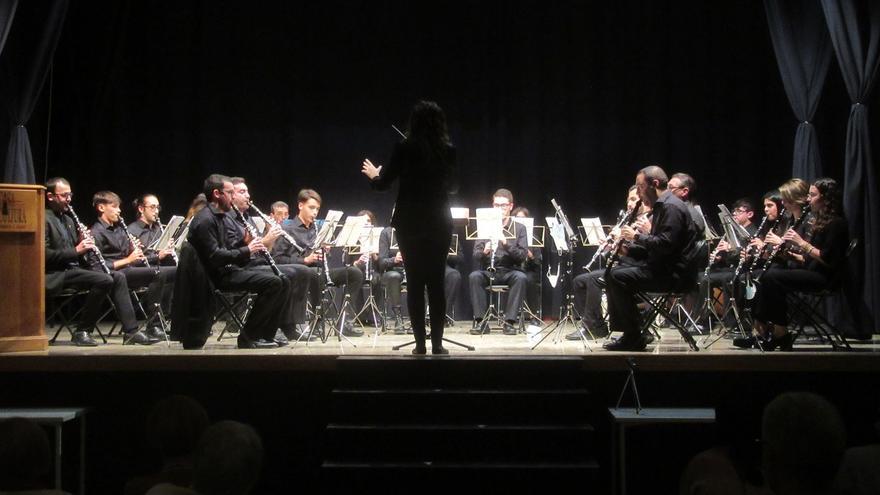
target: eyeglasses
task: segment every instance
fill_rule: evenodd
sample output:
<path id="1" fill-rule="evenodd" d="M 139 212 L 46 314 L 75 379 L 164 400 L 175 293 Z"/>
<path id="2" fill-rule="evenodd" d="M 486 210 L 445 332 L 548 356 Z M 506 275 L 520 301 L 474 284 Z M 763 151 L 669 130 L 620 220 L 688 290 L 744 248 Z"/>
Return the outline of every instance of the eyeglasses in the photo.
<path id="1" fill-rule="evenodd" d="M 67 192 L 63 193 L 51 193 L 56 196 L 67 199 L 71 199 L 73 195 L 73 193 L 71 192 Z"/>
<path id="2" fill-rule="evenodd" d="M 160 205 L 145 205 L 144 207 L 145 209 L 149 209 L 157 211 L 157 212 L 161 210 L 161 209 Z"/>
<path id="3" fill-rule="evenodd" d="M 502 204 L 500 203 L 493 203 L 493 207 L 500 208 L 507 208 L 511 206 L 511 204 L 509 203 Z"/>
<path id="4" fill-rule="evenodd" d="M 748 210 L 740 208 L 734 209 L 732 213 L 735 215 L 748 213 Z"/>

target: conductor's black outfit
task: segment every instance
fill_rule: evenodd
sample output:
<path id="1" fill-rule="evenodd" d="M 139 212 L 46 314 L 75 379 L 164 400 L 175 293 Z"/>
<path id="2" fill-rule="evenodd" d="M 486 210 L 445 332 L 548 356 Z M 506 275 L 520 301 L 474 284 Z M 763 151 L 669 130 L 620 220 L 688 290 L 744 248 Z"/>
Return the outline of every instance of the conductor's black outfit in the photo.
<path id="1" fill-rule="evenodd" d="M 408 291 L 407 304 L 418 348 L 424 348 L 425 336 L 425 308 L 424 291 L 426 286 L 432 314 L 440 316 L 431 319 L 431 338 L 434 349 L 441 349 L 446 305 L 444 290 L 444 280 L 446 261 L 452 230 L 452 223 L 448 195 L 457 191 L 456 157 L 455 148 L 448 144 L 439 149 L 408 139 L 396 145 L 389 163 L 381 170 L 380 175 L 371 180 L 371 187 L 377 190 L 387 190 L 396 179 L 400 181 L 396 205 L 391 224 L 395 228 L 407 275 Z"/>

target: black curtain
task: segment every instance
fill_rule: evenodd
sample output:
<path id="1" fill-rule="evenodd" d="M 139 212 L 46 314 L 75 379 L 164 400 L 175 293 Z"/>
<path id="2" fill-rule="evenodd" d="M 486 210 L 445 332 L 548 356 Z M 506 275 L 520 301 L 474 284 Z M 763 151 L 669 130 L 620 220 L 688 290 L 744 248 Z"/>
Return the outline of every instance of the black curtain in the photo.
<path id="1" fill-rule="evenodd" d="M 844 206 L 851 232 L 862 233 L 861 248 L 855 252 L 851 264 L 856 283 L 856 292 L 860 297 L 863 324 L 877 333 L 880 329 L 878 315 L 880 311 L 880 252 L 877 248 L 880 237 L 878 211 L 879 206 L 877 184 L 871 150 L 871 137 L 869 129 L 868 102 L 880 65 L 880 2 L 872 1 L 857 2 L 853 0 L 821 0 L 838 63 L 852 104 L 847 127 L 845 159 Z"/>
<path id="2" fill-rule="evenodd" d="M 821 7 L 815 0 L 765 0 L 765 9 L 777 62 L 786 94 L 799 124 L 796 133 L 793 152 L 792 175 L 811 182 L 823 175 L 817 132 L 812 122 L 822 93 L 831 57 L 831 48 Z"/>
<path id="3" fill-rule="evenodd" d="M 43 2 L 28 2 L 27 7 L 45 18 L 41 33 L 22 33 L 22 45 L 27 44 L 33 35 L 39 35 L 32 46 L 18 49 L 19 58 L 5 57 L 2 76 L 3 90 L 10 116 L 10 135 L 4 171 L 4 183 L 36 183 L 29 133 L 26 126 L 32 115 L 49 72 L 68 7 L 68 0 L 54 0 L 47 5 Z"/>
<path id="4" fill-rule="evenodd" d="M 0 54 L 2 54 L 10 29 L 13 20 L 15 16 L 16 9 L 18 4 L 18 0 L 0 0 Z"/>

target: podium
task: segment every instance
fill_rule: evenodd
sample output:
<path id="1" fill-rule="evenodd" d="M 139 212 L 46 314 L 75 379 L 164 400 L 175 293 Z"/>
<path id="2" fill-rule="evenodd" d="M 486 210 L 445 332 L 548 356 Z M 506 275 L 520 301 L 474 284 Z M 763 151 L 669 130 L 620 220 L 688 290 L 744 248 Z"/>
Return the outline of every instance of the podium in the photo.
<path id="1" fill-rule="evenodd" d="M 42 351 L 47 350 L 48 344 L 44 329 L 45 307 L 45 224 L 44 187 L 35 185 L 0 184 L 0 271 L 3 285 L 0 297 L 0 352 Z"/>

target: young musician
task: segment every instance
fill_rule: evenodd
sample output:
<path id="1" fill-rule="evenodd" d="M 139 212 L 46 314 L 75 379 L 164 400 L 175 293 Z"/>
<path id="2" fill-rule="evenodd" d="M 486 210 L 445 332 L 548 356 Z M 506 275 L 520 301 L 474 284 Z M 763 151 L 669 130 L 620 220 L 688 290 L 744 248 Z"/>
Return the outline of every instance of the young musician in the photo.
<path id="1" fill-rule="evenodd" d="M 328 275 L 323 273 L 324 257 L 330 253 L 330 245 L 313 249 L 318 233 L 316 222 L 321 206 L 321 197 L 316 191 L 309 189 L 302 189 L 297 196 L 298 215 L 283 225 L 283 229 L 295 239 L 298 245 L 306 250 L 301 253 L 295 250 L 284 240 L 278 240 L 278 246 L 273 252 L 277 254 L 282 263 L 300 264 L 310 268 L 308 275 L 309 299 L 314 307 L 321 307 L 322 291 Z M 329 277 L 335 287 L 344 287 L 346 292 L 353 300 L 357 300 L 355 294 L 360 292 L 364 281 L 364 273 L 354 265 L 329 269 Z M 363 336 L 363 331 L 353 327 L 353 314 L 348 314 L 342 334 L 351 337 Z"/>
<path id="2" fill-rule="evenodd" d="M 279 325 L 281 313 L 278 309 L 286 304 L 285 282 L 270 271 L 248 267 L 251 260 L 251 254 L 266 250 L 261 238 L 250 239 L 247 245 L 235 248 L 228 245 L 227 235 L 228 221 L 226 213 L 232 209 L 232 201 L 235 191 L 229 178 L 219 174 L 212 174 L 205 181 L 203 189 L 209 205 L 197 212 L 191 223 L 187 239 L 196 251 L 208 275 L 216 288 L 223 290 L 244 290 L 257 294 L 253 307 L 238 338 L 238 348 L 277 348 L 274 338 Z"/>
<path id="3" fill-rule="evenodd" d="M 521 306 L 527 290 L 528 277 L 522 270 L 522 265 L 528 258 L 528 236 L 524 226 L 512 220 L 510 215 L 513 207 L 513 195 L 508 189 L 498 189 L 493 195 L 493 206 L 502 212 L 502 230 L 513 233 L 513 239 L 503 238 L 496 240 L 497 246 L 494 253 L 490 242 L 482 240 L 475 243 L 473 256 L 476 263 L 479 263 L 481 268 L 471 273 L 469 277 L 472 305 L 474 313 L 474 327 L 470 333 L 477 335 L 488 332 L 488 322 L 484 325 L 482 318 L 486 311 L 488 296 L 486 289 L 490 283 L 492 275 L 489 270 L 494 257 L 494 282 L 509 285 L 504 316 L 503 334 L 514 335 L 518 332 L 516 326 Z"/>
<path id="4" fill-rule="evenodd" d="M 642 351 L 649 341 L 640 333 L 641 320 L 636 301 L 635 292 L 650 290 L 665 290 L 689 287 L 696 282 L 696 273 L 690 268 L 698 238 L 703 232 L 698 233 L 686 205 L 668 189 L 666 173 L 659 166 L 648 166 L 639 171 L 636 177 L 636 183 L 639 195 L 643 203 L 652 204 L 652 215 L 650 231 L 646 228 L 644 222 L 637 222 L 635 227 L 625 226 L 621 229 L 621 237 L 636 247 L 644 248 L 644 266 L 619 266 L 609 269 L 606 277 L 609 318 L 612 330 L 623 331 L 623 337 L 603 345 L 606 349 L 616 351 Z"/>
<path id="5" fill-rule="evenodd" d="M 524 262 L 522 268 L 528 278 L 527 293 L 525 299 L 531 312 L 536 315 L 540 312 L 542 303 L 541 299 L 542 267 L 543 251 L 539 248 L 528 247 L 526 260 Z M 524 207 L 517 207 L 511 212 L 511 216 L 521 218 L 530 218 L 530 214 L 528 209 Z M 532 322 L 539 327 L 543 323 L 540 320 Z M 531 239 L 531 234 L 527 232 L 527 238 Z"/>
<path id="6" fill-rule="evenodd" d="M 166 339 L 165 334 L 155 316 L 161 303 L 164 286 L 164 280 L 155 267 L 148 267 L 139 240 L 129 238 L 121 221 L 119 196 L 110 191 L 99 191 L 93 197 L 93 205 L 99 217 L 91 228 L 95 241 L 95 245 L 100 249 L 109 269 L 122 273 L 129 289 L 148 288 L 146 296 L 142 302 L 143 308 L 152 321 L 151 326 L 144 332 L 138 331 L 136 320 L 129 319 L 127 315 L 129 308 L 135 313 L 128 293 L 119 300 L 113 299 L 118 312 L 126 314 L 124 318 L 120 315 L 125 333 L 122 344 L 151 344 Z"/>
<path id="7" fill-rule="evenodd" d="M 70 288 L 89 291 L 81 314 L 72 338 L 72 343 L 77 346 L 97 346 L 97 342 L 91 337 L 91 333 L 97 324 L 102 304 L 106 296 L 112 292 L 114 301 L 129 297 L 124 275 L 116 272 L 109 274 L 89 269 L 90 264 L 87 259 L 95 256 L 93 239 L 88 231 L 80 232 L 72 217 L 70 206 L 73 193 L 67 180 L 57 176 L 46 181 L 46 206 L 45 255 L 46 291 L 47 295 L 53 295 Z M 138 329 L 133 310 L 126 315 L 129 329 Z"/>
<path id="8" fill-rule="evenodd" d="M 305 303 L 308 273 L 307 266 L 281 263 L 273 258 L 279 271 L 283 273 L 286 286 L 285 304 L 281 312 L 279 328 L 273 339 L 279 347 L 287 345 L 290 337 L 296 338 L 297 326 L 305 323 Z M 228 225 L 226 231 L 227 245 L 234 249 L 246 246 L 251 238 L 250 230 L 262 234 L 250 214 L 251 200 L 248 186 L 242 177 L 234 177 L 230 179 L 233 185 L 234 193 L 232 201 L 234 208 L 227 212 Z M 271 251 L 281 235 L 281 227 L 265 225 L 265 233 L 261 238 L 266 249 Z M 252 253 L 248 268 L 257 269 L 274 273 L 267 257 L 262 254 Z"/>
<path id="9" fill-rule="evenodd" d="M 165 250 L 157 251 L 149 247 L 161 237 L 164 231 L 160 218 L 161 207 L 157 197 L 152 194 L 143 194 L 132 203 L 138 213 L 138 217 L 136 221 L 128 225 L 129 232 L 137 238 L 144 249 L 144 253 L 151 266 L 158 266 L 163 280 L 164 287 L 162 297 L 162 309 L 167 313 L 170 309 L 176 272 L 176 262 L 174 256 L 175 248 L 172 243 Z"/>
<path id="10" fill-rule="evenodd" d="M 787 330 L 788 316 L 786 294 L 792 291 L 815 292 L 834 286 L 844 271 L 843 265 L 849 240 L 848 226 L 843 214 L 842 201 L 842 189 L 835 180 L 822 177 L 809 186 L 808 203 L 813 214 L 813 224 L 802 223 L 806 226 L 801 229 L 789 228 L 781 238 L 790 248 L 791 268 L 785 269 L 771 266 L 762 273 L 755 298 L 753 311 L 755 332 L 767 342 L 762 346 L 766 350 L 791 350 L 795 336 Z M 793 213 L 800 211 L 798 197 L 790 192 L 800 185 L 796 184 L 791 187 L 784 186 L 780 188 L 787 209 L 791 205 Z"/>

